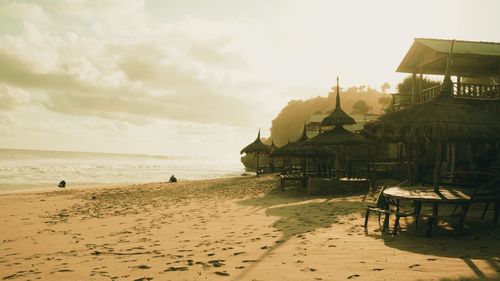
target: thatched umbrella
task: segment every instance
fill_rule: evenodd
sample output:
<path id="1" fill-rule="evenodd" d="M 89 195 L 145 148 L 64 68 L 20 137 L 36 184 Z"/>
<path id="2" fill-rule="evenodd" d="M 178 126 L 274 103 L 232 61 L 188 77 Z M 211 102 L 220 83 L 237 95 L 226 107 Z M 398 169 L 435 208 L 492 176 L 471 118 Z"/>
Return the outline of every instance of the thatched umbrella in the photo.
<path id="1" fill-rule="evenodd" d="M 340 176 L 340 169 L 339 171 L 340 163 L 340 146 L 345 145 L 363 144 L 367 142 L 364 137 L 347 130 L 340 125 L 337 125 L 331 130 L 323 133 L 311 139 L 304 144 L 304 146 L 318 146 L 335 147 L 335 163 L 337 170 L 337 176 L 341 177 Z"/>
<path id="2" fill-rule="evenodd" d="M 324 118 L 321 123 L 321 126 L 331 126 L 348 125 L 352 125 L 356 123 L 354 119 L 344 112 L 341 108 L 339 92 L 339 78 L 337 77 L 336 99 L 336 103 L 333 112 Z M 321 134 L 321 130 L 320 128 L 320 132 Z"/>
<path id="3" fill-rule="evenodd" d="M 415 104 L 404 110 L 385 114 L 375 121 L 365 124 L 363 131 L 366 136 L 378 139 L 392 141 L 402 141 L 409 143 L 436 142 L 436 151 L 434 181 L 434 189 L 439 192 L 439 181 L 441 170 L 441 156 L 444 142 L 464 142 L 494 140 L 500 140 L 500 124 L 495 116 L 480 110 L 464 101 L 453 97 L 452 86 L 449 69 L 453 48 L 453 41 L 448 61 L 448 65 L 443 83 L 440 90 L 440 95 L 433 100 L 420 104 Z"/>
<path id="4" fill-rule="evenodd" d="M 304 143 L 304 146 L 328 146 L 336 148 L 336 166 L 338 170 L 340 162 L 340 153 L 339 145 L 359 144 L 366 143 L 365 138 L 343 128 L 343 125 L 348 125 L 355 124 L 354 119 L 348 115 L 341 109 L 340 102 L 338 76 L 337 78 L 337 90 L 336 103 L 334 111 L 322 121 L 322 125 L 334 126 L 334 129 L 321 133 Z M 340 176 L 340 171 L 338 171 L 338 176 Z"/>
<path id="5" fill-rule="evenodd" d="M 246 153 L 247 154 L 253 153 L 256 154 L 256 170 L 257 176 L 259 173 L 259 155 L 262 154 L 270 154 L 271 150 L 271 147 L 262 143 L 261 139 L 260 138 L 260 130 L 259 128 L 258 135 L 255 141 L 248 145 L 240 151 L 240 154 Z"/>
<path id="6" fill-rule="evenodd" d="M 362 136 L 347 130 L 339 125 L 330 130 L 322 133 L 307 141 L 305 145 L 324 145 L 329 146 L 351 144 L 359 144 L 366 143 L 366 139 Z"/>
<path id="7" fill-rule="evenodd" d="M 324 158 L 333 157 L 336 155 L 336 151 L 330 147 L 326 146 L 312 145 L 308 145 L 305 143 L 301 143 L 303 144 L 298 145 L 293 148 L 292 155 L 297 156 L 295 157 L 314 158 Z"/>

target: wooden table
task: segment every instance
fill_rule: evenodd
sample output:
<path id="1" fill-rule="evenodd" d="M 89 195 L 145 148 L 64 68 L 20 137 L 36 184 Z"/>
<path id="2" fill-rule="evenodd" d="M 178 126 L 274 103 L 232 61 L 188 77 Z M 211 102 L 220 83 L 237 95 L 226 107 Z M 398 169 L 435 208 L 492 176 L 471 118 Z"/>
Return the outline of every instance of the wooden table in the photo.
<path id="1" fill-rule="evenodd" d="M 416 201 L 435 203 L 433 202 L 442 203 L 457 203 L 464 202 L 470 200 L 473 190 L 465 188 L 460 188 L 440 187 L 440 190 L 436 193 L 432 187 L 416 186 L 408 186 L 406 187 L 389 187 L 383 191 L 383 195 L 388 198 L 398 199 L 405 200 L 418 200 Z"/>
<path id="2" fill-rule="evenodd" d="M 416 219 L 416 224 L 418 227 L 418 220 L 421 215 L 420 214 L 422 203 L 431 203 L 433 207 L 432 212 L 432 216 L 429 217 L 429 227 L 427 233 L 428 237 L 430 234 L 432 225 L 437 218 L 439 209 L 439 204 L 462 204 L 470 202 L 473 190 L 465 188 L 460 188 L 440 187 L 440 189 L 437 193 L 432 187 L 416 186 L 409 186 L 405 187 L 392 187 L 388 188 L 383 191 L 383 196 L 396 202 L 397 213 L 399 210 L 399 200 L 406 200 L 414 202 L 414 215 Z"/>

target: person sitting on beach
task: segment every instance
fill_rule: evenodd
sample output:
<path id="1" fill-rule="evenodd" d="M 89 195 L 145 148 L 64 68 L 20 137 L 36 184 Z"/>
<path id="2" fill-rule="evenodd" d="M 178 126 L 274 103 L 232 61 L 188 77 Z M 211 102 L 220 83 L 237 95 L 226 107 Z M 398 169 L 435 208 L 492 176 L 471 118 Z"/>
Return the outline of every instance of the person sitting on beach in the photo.
<path id="1" fill-rule="evenodd" d="M 169 180 L 169 182 L 174 183 L 178 182 L 177 181 L 176 177 L 173 175 L 172 175 Z"/>
<path id="2" fill-rule="evenodd" d="M 63 179 L 58 185 L 58 187 L 63 188 L 65 188 L 66 184 L 66 183 Z"/>

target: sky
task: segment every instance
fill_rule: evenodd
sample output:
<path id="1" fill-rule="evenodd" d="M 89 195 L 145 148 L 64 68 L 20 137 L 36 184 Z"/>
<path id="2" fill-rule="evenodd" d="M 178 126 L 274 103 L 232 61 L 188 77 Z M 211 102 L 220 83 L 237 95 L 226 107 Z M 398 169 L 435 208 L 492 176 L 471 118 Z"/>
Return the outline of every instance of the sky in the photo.
<path id="1" fill-rule="evenodd" d="M 11 148 L 138 153 L 203 157 L 237 158 L 241 148 L 255 139 L 259 127 L 263 136 L 268 136 L 272 120 L 290 100 L 326 95 L 339 75 L 342 88 L 367 84 L 375 89 L 387 81 L 393 87 L 406 76 L 394 71 L 416 37 L 500 42 L 500 16 L 500 1 L 403 1 L 259 0 L 181 1 L 159 0 L 78 0 L 16 1 L 0 0 L 0 147 Z"/>

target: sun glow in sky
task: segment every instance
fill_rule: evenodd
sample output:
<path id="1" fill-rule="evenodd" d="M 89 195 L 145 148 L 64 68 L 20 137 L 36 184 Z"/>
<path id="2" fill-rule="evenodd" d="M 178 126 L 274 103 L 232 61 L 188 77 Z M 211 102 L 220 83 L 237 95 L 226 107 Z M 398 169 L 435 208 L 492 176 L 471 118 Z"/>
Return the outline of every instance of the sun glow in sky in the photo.
<path id="1" fill-rule="evenodd" d="M 416 37 L 487 41 L 500 42 L 499 1 L 256 1 L 193 1 L 135 0 L 80 1 L 48 0 L 44 1 L 0 1 L 0 147 L 140 153 L 197 156 L 237 157 L 240 149 L 255 138 L 259 126 L 266 137 L 272 120 L 290 99 L 302 99 L 327 94 L 336 76 L 340 76 L 342 87 L 365 85 L 378 88 L 386 81 L 393 87 L 405 76 L 394 71 Z"/>

